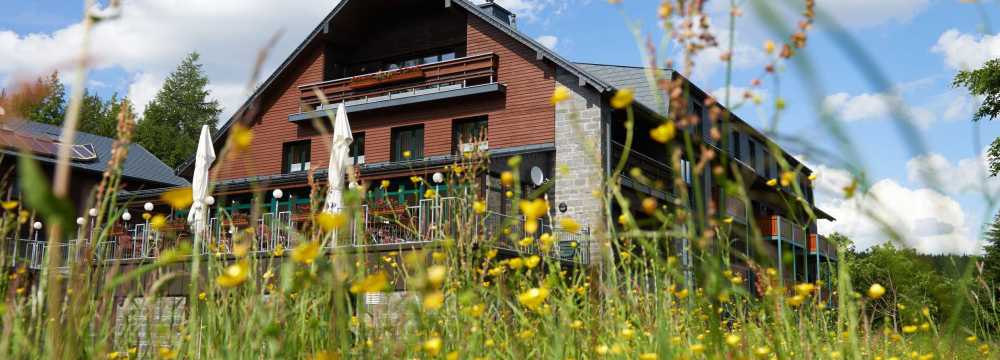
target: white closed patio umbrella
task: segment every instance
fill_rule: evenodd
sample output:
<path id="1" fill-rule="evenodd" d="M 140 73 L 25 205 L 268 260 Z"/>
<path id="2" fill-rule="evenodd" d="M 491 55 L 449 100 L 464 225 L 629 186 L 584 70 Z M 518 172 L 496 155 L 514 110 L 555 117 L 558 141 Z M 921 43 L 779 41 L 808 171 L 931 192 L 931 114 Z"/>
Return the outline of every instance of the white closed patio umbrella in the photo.
<path id="1" fill-rule="evenodd" d="M 192 180 L 192 195 L 193 201 L 188 216 L 188 223 L 192 225 L 192 230 L 197 234 L 202 234 L 206 226 L 207 205 L 204 201 L 208 195 L 209 179 L 209 174 L 210 168 L 216 157 L 208 125 L 204 125 L 201 132 L 196 154 L 194 172 Z"/>
<path id="2" fill-rule="evenodd" d="M 325 202 L 324 211 L 331 213 L 340 212 L 343 206 L 343 199 L 342 199 L 345 176 L 345 171 L 349 163 L 349 156 L 350 146 L 353 141 L 353 138 L 345 107 L 342 102 L 338 108 L 335 116 L 328 169 L 328 190 Z"/>

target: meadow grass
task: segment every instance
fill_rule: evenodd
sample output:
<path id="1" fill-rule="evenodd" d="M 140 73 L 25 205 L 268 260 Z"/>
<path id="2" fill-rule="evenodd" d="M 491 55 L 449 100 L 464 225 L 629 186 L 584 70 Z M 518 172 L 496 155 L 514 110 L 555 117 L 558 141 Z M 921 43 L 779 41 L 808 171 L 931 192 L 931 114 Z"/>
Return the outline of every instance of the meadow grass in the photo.
<path id="1" fill-rule="evenodd" d="M 584 265 L 564 262 L 552 255 L 564 232 L 529 231 L 526 238 L 489 237 L 480 231 L 486 206 L 481 198 L 457 191 L 429 195 L 458 199 L 431 243 L 420 248 L 376 253 L 332 247 L 359 226 L 355 210 L 332 214 L 318 212 L 325 190 L 312 182 L 312 225 L 291 230 L 295 246 L 263 252 L 254 251 L 254 233 L 237 231 L 230 252 L 219 251 L 211 235 L 196 236 L 194 251 L 188 244 L 164 251 L 157 260 L 129 267 L 94 260 L 94 245 L 105 239 L 122 210 L 117 194 L 123 150 L 131 140 L 132 119 L 121 116 L 116 154 L 91 202 L 98 210 L 91 238 L 64 268 L 56 255 L 38 275 L 20 267 L 0 278 L 2 329 L 0 351 L 7 358 L 189 358 L 196 359 L 291 358 L 446 358 L 703 359 L 873 359 L 988 358 L 995 355 L 996 304 L 989 284 L 977 282 L 973 269 L 967 269 L 955 300 L 974 310 L 974 325 L 940 318 L 923 305 L 904 308 L 880 285 L 857 291 L 847 265 L 830 269 L 834 276 L 819 283 L 784 283 L 771 263 L 750 258 L 730 246 L 730 221 L 713 213 L 711 205 L 696 200 L 692 208 L 643 199 L 642 214 L 633 213 L 618 179 L 624 172 L 630 146 L 639 137 L 652 137 L 671 158 L 675 169 L 680 158 L 704 159 L 693 166 L 695 174 L 712 171 L 728 193 L 748 203 L 744 182 L 723 155 L 718 162 L 707 161 L 718 154 L 699 146 L 685 128 L 694 125 L 681 110 L 688 96 L 657 71 L 649 69 L 650 86 L 659 88 L 666 115 L 653 134 L 633 133 L 632 93 L 624 89 L 613 97 L 612 105 L 627 111 L 627 138 L 622 159 L 613 159 L 614 171 L 594 193 L 605 203 L 606 223 L 593 225 L 591 237 L 600 253 Z M 656 9 L 666 23 L 666 42 L 682 49 L 683 70 L 689 74 L 697 51 L 713 45 L 733 49 L 701 34 L 700 7 L 684 2 L 666 2 Z M 798 64 L 808 82 L 814 80 L 808 58 L 800 56 L 815 15 L 809 0 L 797 29 L 787 29 L 789 41 L 764 46 L 775 58 L 766 76 L 779 76 L 772 66 L 786 62 Z M 551 216 L 542 191 L 526 192 L 521 190 L 516 157 L 501 178 L 510 188 L 510 208 L 530 218 Z M 474 185 L 482 178 L 488 159 L 484 154 L 472 154 L 449 166 L 446 181 L 455 188 Z M 34 215 L 21 210 L 17 198 L 3 215 L 3 239 L 22 232 Z M 845 161 L 863 168 L 856 150 L 835 119 L 823 119 L 827 132 L 843 146 Z M 236 127 L 220 155 L 221 162 L 239 154 L 252 139 L 252 130 Z M 800 172 L 779 157 L 782 185 L 801 198 Z M 406 289 L 387 306 L 365 306 L 364 294 Z M 496 251 L 500 241 L 541 249 L 539 253 L 510 257 Z M 730 259 L 746 260 L 755 271 L 753 280 L 730 270 Z M 768 3 L 751 3 L 780 30 L 783 23 Z M 900 110 L 901 132 L 919 149 L 919 134 L 911 132 L 904 110 Z M 357 208 L 365 194 L 365 187 L 346 191 L 348 208 Z M 573 233 L 577 219 L 549 218 L 547 222 Z M 177 209 L 191 202 L 183 193 L 163 197 Z M 770 133 L 776 133 L 783 104 L 773 103 Z M 190 286 L 188 296 L 165 297 L 170 287 Z M 867 188 L 862 176 L 843 195 L 849 197 Z M 149 214 L 154 228 L 163 229 L 163 214 Z M 729 115 L 717 114 L 711 125 L 725 127 Z M 735 0 L 729 20 L 732 29 L 740 15 Z M 643 51 L 647 63 L 657 64 L 655 50 Z M 689 242 L 691 261 L 675 249 Z M 680 203 L 689 203 L 687 187 L 680 186 Z M 557 89 L 551 101 L 565 101 L 565 93 Z M 753 246 L 763 246 L 753 223 Z M 625 209 L 621 216 L 611 220 L 611 208 Z M 32 186 L 28 191 L 48 193 L 48 186 Z M 877 67 L 860 66 L 879 79 Z M 846 248 L 841 243 L 838 258 L 846 259 Z M 69 238 L 56 230 L 52 241 Z M 690 193 L 700 192 L 696 177 Z M 56 190 L 68 180 L 56 178 Z M 887 223 L 886 238 L 895 237 Z M 771 154 L 782 153 L 773 142 Z M 219 209 L 217 217 L 231 216 Z M 164 229 L 165 238 L 177 236 Z"/>

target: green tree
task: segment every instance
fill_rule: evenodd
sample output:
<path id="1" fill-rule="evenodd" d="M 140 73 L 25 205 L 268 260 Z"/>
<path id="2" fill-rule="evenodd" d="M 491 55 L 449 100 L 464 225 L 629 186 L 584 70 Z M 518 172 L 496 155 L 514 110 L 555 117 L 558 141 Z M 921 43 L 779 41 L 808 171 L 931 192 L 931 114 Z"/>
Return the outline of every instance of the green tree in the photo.
<path id="1" fill-rule="evenodd" d="M 985 253 L 982 258 L 983 265 L 982 274 L 989 286 L 996 288 L 1000 283 L 1000 212 L 995 217 L 985 233 L 985 245 L 984 247 Z"/>
<path id="2" fill-rule="evenodd" d="M 972 96 L 983 97 L 983 102 L 974 115 L 973 120 L 977 121 L 983 118 L 995 119 L 1000 113 L 1000 59 L 994 59 L 985 63 L 982 68 L 969 71 L 960 71 L 953 80 L 953 86 L 967 88 Z M 988 150 L 990 172 L 993 177 L 1000 172 L 1000 137 L 996 137 L 991 144 Z"/>
<path id="3" fill-rule="evenodd" d="M 110 98 L 105 101 L 99 97 L 88 92 L 85 94 L 82 106 L 81 113 L 80 131 L 113 138 L 117 136 L 117 123 L 118 115 L 122 105 L 123 99 L 119 99 L 117 94 L 113 94 Z M 134 110 L 129 103 L 127 111 L 131 113 L 135 119 Z"/>
<path id="4" fill-rule="evenodd" d="M 38 79 L 39 84 L 45 89 L 45 93 L 37 105 L 28 115 L 29 120 L 44 123 L 56 125 L 60 125 L 65 118 L 66 104 L 65 86 L 59 81 L 58 72 L 54 72 L 46 79 Z"/>
<path id="5" fill-rule="evenodd" d="M 221 109 L 218 101 L 209 99 L 208 79 L 198 61 L 200 56 L 196 53 L 190 53 L 166 80 L 163 87 L 145 109 L 142 120 L 137 127 L 136 141 L 157 156 L 167 165 L 175 167 L 195 153 L 198 136 L 203 125 L 209 125 L 214 134 Z"/>

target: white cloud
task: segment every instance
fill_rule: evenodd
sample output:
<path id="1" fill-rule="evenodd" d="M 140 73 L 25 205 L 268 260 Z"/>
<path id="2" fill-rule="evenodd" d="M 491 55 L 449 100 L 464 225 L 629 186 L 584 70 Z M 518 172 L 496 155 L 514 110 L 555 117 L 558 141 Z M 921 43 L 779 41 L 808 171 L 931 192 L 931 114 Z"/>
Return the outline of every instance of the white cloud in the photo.
<path id="1" fill-rule="evenodd" d="M 860 28 L 875 26 L 890 22 L 907 23 L 926 8 L 930 0 L 880 0 L 876 1 L 868 0 L 817 0 L 817 7 L 828 14 L 841 25 Z"/>
<path id="2" fill-rule="evenodd" d="M 910 189 L 890 179 L 884 179 L 875 183 L 867 193 L 859 193 L 850 199 L 825 197 L 816 204 L 836 218 L 835 222 L 819 221 L 819 231 L 825 234 L 839 232 L 851 238 L 859 250 L 891 241 L 893 234 L 898 235 L 899 244 L 915 249 L 919 252 L 932 254 L 945 253 L 981 253 L 981 245 L 975 236 L 968 217 L 955 199 L 927 188 Z"/>
<path id="3" fill-rule="evenodd" d="M 936 44 L 931 48 L 932 52 L 938 53 L 943 55 L 945 64 L 951 68 L 957 70 L 967 70 L 979 67 L 988 60 L 1000 57 L 1000 35 L 992 35 L 976 36 L 962 33 L 955 29 L 950 29 L 943 33 L 939 38 Z"/>
<path id="4" fill-rule="evenodd" d="M 993 196 L 1000 195 L 1000 178 L 989 176 L 987 168 L 987 154 L 984 150 L 980 156 L 961 159 L 956 162 L 952 162 L 940 154 L 933 153 L 916 157 L 906 163 L 908 181 L 924 186 L 937 187 L 949 194 L 987 194 Z"/>
<path id="5" fill-rule="evenodd" d="M 924 107 L 916 106 L 909 106 L 902 99 L 895 95 L 876 93 L 864 93 L 857 95 L 851 95 L 845 92 L 840 92 L 825 97 L 823 103 L 823 110 L 847 122 L 861 121 L 884 120 L 893 118 L 893 109 L 897 107 L 904 111 L 908 111 L 910 118 L 914 124 L 922 128 L 926 128 L 937 119 L 936 113 Z"/>
<path id="6" fill-rule="evenodd" d="M 149 102 L 153 99 L 164 83 L 164 78 L 154 74 L 148 73 L 137 73 L 133 78 L 132 82 L 129 86 L 128 91 L 128 97 L 132 102 L 138 114 L 142 114 Z"/>
<path id="7" fill-rule="evenodd" d="M 198 0 L 175 0 L 167 2 L 152 0 L 123 1 L 122 18 L 97 25 L 93 32 L 91 58 L 95 69 L 119 68 L 131 74 L 134 83 L 128 87 L 138 108 L 143 108 L 152 96 L 148 94 L 157 80 L 161 82 L 190 51 L 198 51 L 212 85 L 213 96 L 226 105 L 223 120 L 244 100 L 240 90 L 246 84 L 257 52 L 274 32 L 284 29 L 285 33 L 274 48 L 261 73 L 268 75 L 336 4 L 335 0 L 302 0 L 276 6 L 274 2 L 263 0 L 220 0 L 207 2 Z M 9 78 L 15 74 L 30 78 L 57 69 L 68 70 L 79 54 L 81 37 L 81 24 L 73 24 L 49 33 L 18 34 L 11 31 L 0 31 L 0 78 Z"/>
<path id="8" fill-rule="evenodd" d="M 730 96 L 729 101 L 731 105 L 727 107 L 732 110 L 735 110 L 744 105 L 758 103 L 765 103 L 770 96 L 770 93 L 763 89 L 759 88 L 755 89 L 746 87 L 734 86 L 730 86 Z M 725 93 L 726 87 L 720 87 L 710 92 L 711 96 L 715 98 L 719 103 L 723 103 L 725 100 Z"/>
<path id="9" fill-rule="evenodd" d="M 967 214 L 954 198 L 925 187 L 913 188 L 906 187 L 891 179 L 883 179 L 874 183 L 867 193 L 859 189 L 851 199 L 844 199 L 844 188 L 851 184 L 854 176 L 847 170 L 805 162 L 817 176 L 814 187 L 817 207 L 827 212 L 837 219 L 834 223 L 823 219 L 818 222 L 819 232 L 828 235 L 836 231 L 851 238 L 859 251 L 890 241 L 893 233 L 899 236 L 899 244 L 913 248 L 922 253 L 977 253 L 981 251 L 973 218 Z"/>
<path id="10" fill-rule="evenodd" d="M 558 37 L 551 35 L 543 35 L 534 39 L 544 46 L 550 49 L 555 49 L 558 43 L 559 39 Z"/>

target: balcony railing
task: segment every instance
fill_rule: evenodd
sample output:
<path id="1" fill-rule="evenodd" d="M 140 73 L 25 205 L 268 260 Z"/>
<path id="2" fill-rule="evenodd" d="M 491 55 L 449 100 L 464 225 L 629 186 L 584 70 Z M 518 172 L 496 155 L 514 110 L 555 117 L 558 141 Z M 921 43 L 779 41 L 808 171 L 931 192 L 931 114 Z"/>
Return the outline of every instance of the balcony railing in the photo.
<path id="1" fill-rule="evenodd" d="M 326 247 L 332 249 L 374 247 L 416 247 L 449 237 L 454 238 L 457 225 L 453 219 L 461 211 L 469 212 L 458 198 L 432 198 L 420 200 L 418 204 L 374 209 L 366 205 L 357 210 L 354 226 L 344 227 L 341 234 Z M 297 237 L 291 235 L 299 222 L 309 221 L 309 215 L 285 212 L 263 214 L 251 227 L 247 218 L 239 216 L 223 219 L 209 218 L 209 235 L 202 250 L 202 255 L 232 255 L 238 236 L 250 240 L 249 254 L 276 254 L 282 249 L 290 250 L 298 245 Z M 586 263 L 588 254 L 589 230 L 573 234 L 546 226 L 541 230 L 556 235 L 552 251 L 543 251 L 536 246 L 521 246 L 511 239 L 524 237 L 524 218 L 488 213 L 476 216 L 477 230 L 488 242 L 484 245 L 521 253 L 546 255 L 566 261 Z M 156 259 L 164 251 L 185 240 L 185 236 L 168 238 L 141 223 L 129 227 L 94 245 L 92 252 L 95 261 L 144 260 Z M 10 258 L 9 265 L 40 269 L 43 265 L 48 246 L 44 240 L 7 240 L 5 254 Z M 80 241 L 76 240 L 58 246 L 65 259 L 82 256 Z"/>
<path id="2" fill-rule="evenodd" d="M 652 181 L 663 180 L 669 186 L 670 182 L 668 180 L 672 178 L 672 170 L 670 166 L 652 157 L 637 151 L 633 147 L 628 154 L 622 176 L 627 177 L 634 181 L 639 181 L 639 179 L 635 179 L 630 175 L 633 168 L 639 169 L 644 177 Z M 618 163 L 624 152 L 624 145 L 620 143 L 611 141 L 611 163 L 614 165 Z"/>
<path id="3" fill-rule="evenodd" d="M 834 260 L 837 258 L 837 247 L 824 236 L 817 234 L 809 234 L 809 250 L 810 254 L 818 254 Z"/>
<path id="4" fill-rule="evenodd" d="M 763 236 L 772 240 L 791 243 L 799 246 L 804 247 L 806 243 L 805 234 L 801 226 L 787 218 L 776 215 L 772 215 L 759 221 L 758 225 Z"/>
<path id="5" fill-rule="evenodd" d="M 496 82 L 498 58 L 494 53 L 488 53 L 427 64 L 332 80 L 300 86 L 300 111 L 305 112 L 323 109 L 321 99 L 316 93 L 322 93 L 329 104 L 355 105 L 435 93 Z"/>

